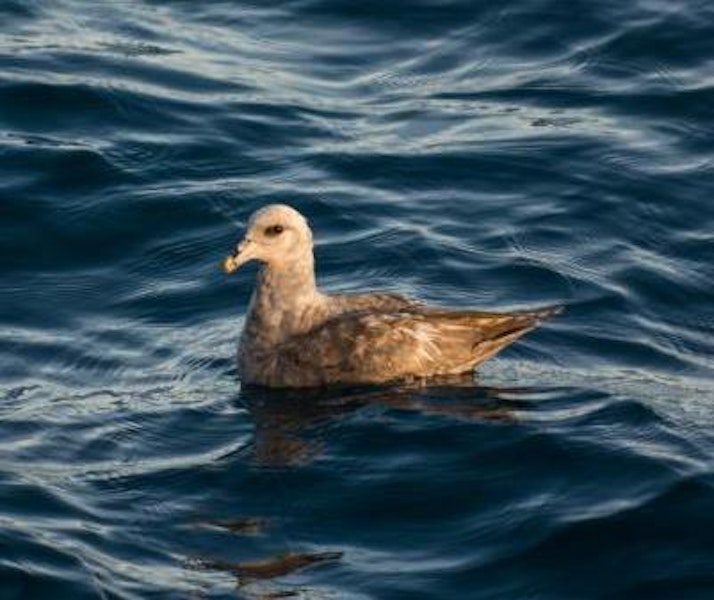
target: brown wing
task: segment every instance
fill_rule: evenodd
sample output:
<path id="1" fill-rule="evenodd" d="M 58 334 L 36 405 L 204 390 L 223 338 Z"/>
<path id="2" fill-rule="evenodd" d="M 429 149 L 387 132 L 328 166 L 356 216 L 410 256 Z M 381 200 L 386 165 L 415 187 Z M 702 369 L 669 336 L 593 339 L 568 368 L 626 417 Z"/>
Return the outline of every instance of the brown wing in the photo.
<path id="1" fill-rule="evenodd" d="M 414 377 L 418 378 L 465 372 L 482 362 L 556 312 L 553 308 L 539 311 L 507 314 L 472 312 L 457 312 L 349 313 L 333 318 L 317 328 L 282 345 L 277 353 L 277 371 L 286 386 L 314 386 L 338 383 L 378 383 Z"/>
<path id="2" fill-rule="evenodd" d="M 364 294 L 339 294 L 329 297 L 336 314 L 342 314 L 351 312 L 364 311 L 382 312 L 386 313 L 397 312 L 408 310 L 418 310 L 422 305 L 417 302 L 397 294 L 389 293 L 368 293 Z"/>

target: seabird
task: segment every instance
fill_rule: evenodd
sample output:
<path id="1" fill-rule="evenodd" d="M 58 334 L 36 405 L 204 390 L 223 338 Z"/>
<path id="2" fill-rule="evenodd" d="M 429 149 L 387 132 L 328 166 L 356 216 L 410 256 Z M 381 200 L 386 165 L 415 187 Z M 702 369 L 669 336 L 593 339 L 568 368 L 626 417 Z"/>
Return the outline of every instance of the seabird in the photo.
<path id="1" fill-rule="evenodd" d="M 274 204 L 258 210 L 250 218 L 245 236 L 233 253 L 223 261 L 223 270 L 230 274 L 251 260 L 262 262 L 240 340 L 238 363 L 242 383 L 280 388 L 317 387 L 345 384 L 376 384 L 427 379 L 433 377 L 466 373 L 559 311 L 561 307 L 549 307 L 530 311 L 501 313 L 436 308 L 392 293 L 325 294 L 316 285 L 312 233 L 307 221 L 298 211 L 286 205 Z"/>

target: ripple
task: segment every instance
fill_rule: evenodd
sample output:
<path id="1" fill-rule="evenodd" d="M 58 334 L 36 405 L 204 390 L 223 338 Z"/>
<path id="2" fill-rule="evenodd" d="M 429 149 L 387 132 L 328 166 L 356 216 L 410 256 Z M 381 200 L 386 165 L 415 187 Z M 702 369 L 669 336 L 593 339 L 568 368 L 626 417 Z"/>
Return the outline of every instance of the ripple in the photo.
<path id="1" fill-rule="evenodd" d="M 602 598 L 703 598 L 711 588 L 712 353 L 711 77 L 707 70 L 711 8 L 704 2 L 580 5 L 575 12 L 549 0 L 521 0 L 502 7 L 463 2 L 361 2 L 297 0 L 274 4 L 162 2 L 21 4 L 6 0 L 0 6 L 10 33 L 0 41 L 0 134 L 3 290 L 0 341 L 0 512 L 3 591 L 19 597 L 100 598 L 192 597 L 452 598 L 473 590 L 485 597 Z M 315 229 L 321 282 L 330 291 L 389 289 L 440 305 L 502 309 L 565 302 L 564 313 L 484 365 L 477 376 L 424 388 L 397 387 L 286 394 L 240 389 L 234 350 L 250 296 L 254 269 L 227 281 L 216 268 L 254 209 L 269 202 L 291 202 L 308 215 Z M 297 567 L 339 555 L 341 559 L 303 571 Z"/>

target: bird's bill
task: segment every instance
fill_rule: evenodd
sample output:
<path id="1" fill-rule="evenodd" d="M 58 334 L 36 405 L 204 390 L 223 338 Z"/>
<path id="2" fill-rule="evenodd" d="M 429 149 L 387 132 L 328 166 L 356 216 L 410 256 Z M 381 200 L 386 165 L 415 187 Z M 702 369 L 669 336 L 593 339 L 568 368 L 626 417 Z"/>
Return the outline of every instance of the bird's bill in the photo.
<path id="1" fill-rule="evenodd" d="M 244 264 L 255 258 L 256 258 L 256 244 L 251 240 L 243 240 L 237 247 L 234 253 L 225 258 L 222 264 L 223 271 L 227 274 L 232 274 Z"/>

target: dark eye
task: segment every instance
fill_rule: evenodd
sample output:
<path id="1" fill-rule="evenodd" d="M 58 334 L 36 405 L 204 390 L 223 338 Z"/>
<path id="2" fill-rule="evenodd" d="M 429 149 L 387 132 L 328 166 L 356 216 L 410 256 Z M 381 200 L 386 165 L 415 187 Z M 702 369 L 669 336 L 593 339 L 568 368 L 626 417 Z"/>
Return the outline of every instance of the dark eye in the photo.
<path id="1" fill-rule="evenodd" d="M 282 233 L 284 229 L 282 225 L 272 225 L 274 226 L 267 227 L 264 231 L 265 235 L 269 237 L 273 237 L 278 235 Z"/>

